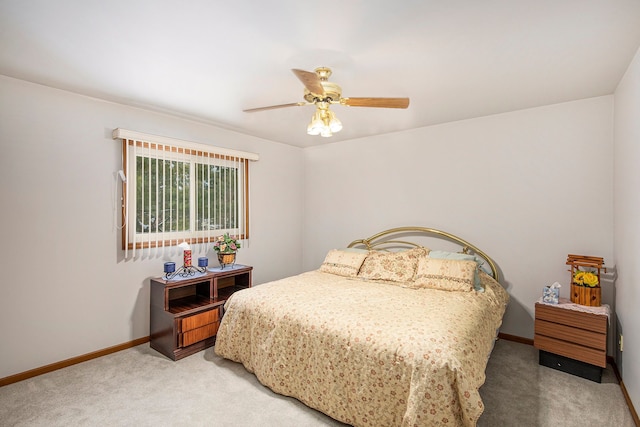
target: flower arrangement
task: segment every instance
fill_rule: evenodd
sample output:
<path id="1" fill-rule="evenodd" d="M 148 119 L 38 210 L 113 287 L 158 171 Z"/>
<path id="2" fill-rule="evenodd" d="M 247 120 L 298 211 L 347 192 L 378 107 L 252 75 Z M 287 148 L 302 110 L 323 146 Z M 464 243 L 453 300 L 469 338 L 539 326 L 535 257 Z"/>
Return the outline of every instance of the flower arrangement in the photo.
<path id="1" fill-rule="evenodd" d="M 587 271 L 583 271 L 577 270 L 573 277 L 573 282 L 575 285 L 587 287 L 598 287 L 599 283 L 598 276 L 592 272 Z"/>
<path id="2" fill-rule="evenodd" d="M 571 302 L 576 304 L 597 307 L 601 306 L 601 291 L 600 278 L 601 270 L 607 271 L 604 265 L 604 259 L 600 257 L 582 255 L 568 254 L 566 264 L 571 266 Z"/>
<path id="3" fill-rule="evenodd" d="M 221 253 L 233 253 L 237 251 L 241 246 L 240 242 L 236 239 L 234 237 L 230 237 L 228 233 L 226 233 L 222 236 L 219 236 L 214 244 L 214 251 Z"/>

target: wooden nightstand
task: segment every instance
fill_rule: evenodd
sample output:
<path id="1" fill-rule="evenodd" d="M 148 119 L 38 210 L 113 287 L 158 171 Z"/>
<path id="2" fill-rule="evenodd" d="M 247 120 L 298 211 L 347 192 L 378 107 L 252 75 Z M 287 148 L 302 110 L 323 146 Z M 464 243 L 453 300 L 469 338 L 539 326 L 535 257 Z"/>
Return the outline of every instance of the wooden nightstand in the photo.
<path id="1" fill-rule="evenodd" d="M 540 364 L 598 382 L 601 382 L 602 368 L 606 368 L 607 360 L 607 352 L 608 306 L 596 307 L 578 306 L 565 299 L 560 299 L 560 304 L 545 304 L 539 302 L 535 304 L 535 323 L 534 346 L 540 350 Z"/>
<path id="2" fill-rule="evenodd" d="M 209 268 L 206 273 L 197 273 L 193 276 L 168 280 L 161 278 L 151 279 L 150 312 L 150 347 L 174 360 L 178 360 L 213 345 L 220 321 L 223 315 L 223 305 L 234 292 L 252 286 L 252 267 L 240 265 L 223 268 Z"/>

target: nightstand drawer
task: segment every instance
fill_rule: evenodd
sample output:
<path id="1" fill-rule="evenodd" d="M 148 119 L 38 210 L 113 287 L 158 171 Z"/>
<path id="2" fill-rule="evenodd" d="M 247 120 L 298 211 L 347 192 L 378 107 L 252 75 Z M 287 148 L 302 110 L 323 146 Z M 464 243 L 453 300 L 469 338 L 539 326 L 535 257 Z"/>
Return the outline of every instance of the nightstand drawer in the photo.
<path id="1" fill-rule="evenodd" d="M 540 319 L 535 319 L 535 335 L 541 335 L 592 348 L 599 350 L 606 351 L 607 342 L 606 338 L 606 334 L 577 328 Z"/>
<path id="2" fill-rule="evenodd" d="M 534 338 L 534 344 L 536 348 L 552 353 L 560 355 L 604 368 L 606 367 L 606 351 L 583 346 L 553 338 L 536 334 Z"/>
<path id="3" fill-rule="evenodd" d="M 591 331 L 603 334 L 607 334 L 607 316 L 600 315 L 573 310 L 564 309 L 556 306 L 541 304 L 536 304 L 535 311 L 535 318 L 548 321 L 554 323 L 560 324 Z"/>
<path id="4" fill-rule="evenodd" d="M 216 321 L 215 323 L 211 323 L 201 327 L 179 334 L 178 339 L 178 347 L 185 347 L 195 343 L 206 339 L 212 337 L 216 335 L 218 329 L 219 323 Z"/>
<path id="5" fill-rule="evenodd" d="M 219 309 L 214 309 L 202 313 L 187 317 L 181 319 L 181 324 L 180 331 L 183 333 L 203 326 L 209 324 L 219 321 Z"/>

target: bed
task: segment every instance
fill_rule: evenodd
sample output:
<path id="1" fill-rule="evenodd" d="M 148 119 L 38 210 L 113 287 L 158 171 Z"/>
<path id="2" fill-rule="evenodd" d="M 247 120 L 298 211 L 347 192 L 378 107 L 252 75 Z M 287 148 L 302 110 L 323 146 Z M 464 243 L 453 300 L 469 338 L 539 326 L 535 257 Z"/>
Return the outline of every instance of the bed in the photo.
<path id="1" fill-rule="evenodd" d="M 215 352 L 220 356 L 241 363 L 265 385 L 277 393 L 293 397 L 341 422 L 356 426 L 475 426 L 484 408 L 479 391 L 485 380 L 485 370 L 509 297 L 499 282 L 498 270 L 492 259 L 475 246 L 447 232 L 423 227 L 401 227 L 378 233 L 370 238 L 356 240 L 344 248 L 330 250 L 318 269 L 237 292 L 225 303 L 225 313 L 216 337 Z M 460 245 L 460 251 L 433 250 L 405 238 L 423 235 L 435 236 Z"/>

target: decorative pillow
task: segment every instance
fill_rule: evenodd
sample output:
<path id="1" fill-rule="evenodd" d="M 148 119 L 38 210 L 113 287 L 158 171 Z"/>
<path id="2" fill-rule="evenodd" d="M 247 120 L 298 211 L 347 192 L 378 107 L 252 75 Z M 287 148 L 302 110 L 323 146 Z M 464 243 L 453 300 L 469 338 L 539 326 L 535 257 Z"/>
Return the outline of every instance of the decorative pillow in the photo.
<path id="1" fill-rule="evenodd" d="M 327 254 L 324 261 L 320 267 L 320 271 L 337 275 L 349 277 L 356 277 L 364 261 L 368 254 L 368 250 L 363 252 L 332 249 Z"/>
<path id="2" fill-rule="evenodd" d="M 398 252 L 373 251 L 369 253 L 361 267 L 357 277 L 369 280 L 377 280 L 397 282 L 410 282 L 413 278 L 415 273 L 419 258 L 426 256 L 426 250 L 423 248 L 417 248 L 406 251 Z"/>
<path id="3" fill-rule="evenodd" d="M 474 290 L 474 278 L 477 268 L 476 261 L 468 260 L 441 259 L 429 257 L 421 257 L 418 263 L 414 281 L 407 286 L 415 289 L 428 288 L 452 291 L 463 291 L 468 292 Z"/>
<path id="4" fill-rule="evenodd" d="M 491 274 L 486 271 L 483 266 L 484 260 L 480 257 L 475 255 L 443 251 L 437 250 L 439 251 L 431 251 L 428 256 L 432 258 L 443 259 L 464 260 L 468 260 L 475 261 L 477 265 L 476 271 L 474 277 L 474 289 L 480 292 L 484 292 L 484 288 L 481 282 L 479 274 L 479 269 L 481 269 L 486 273 Z"/>

